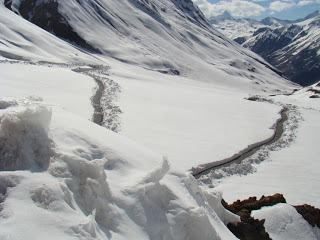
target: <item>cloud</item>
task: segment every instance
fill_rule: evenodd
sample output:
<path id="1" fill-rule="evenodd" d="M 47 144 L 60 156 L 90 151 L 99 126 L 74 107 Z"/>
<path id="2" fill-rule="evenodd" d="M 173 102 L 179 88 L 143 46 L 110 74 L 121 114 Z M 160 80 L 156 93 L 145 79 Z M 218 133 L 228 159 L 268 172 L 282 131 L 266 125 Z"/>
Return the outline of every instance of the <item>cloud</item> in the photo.
<path id="1" fill-rule="evenodd" d="M 280 12 L 286 9 L 292 8 L 292 7 L 296 6 L 296 3 L 294 2 L 285 2 L 279 1 L 275 1 L 271 3 L 270 4 L 270 5 L 269 9 L 277 12 Z"/>
<path id="2" fill-rule="evenodd" d="M 298 6 L 303 6 L 315 3 L 313 0 L 301 0 L 298 4 Z"/>
<path id="3" fill-rule="evenodd" d="M 230 12 L 233 16 L 243 17 L 254 16 L 260 16 L 267 9 L 262 6 L 258 4 L 251 2 L 243 0 L 236 0 L 228 1 L 224 0 L 214 4 L 210 3 L 206 0 L 194 0 L 194 3 L 196 3 L 203 13 L 208 17 L 214 16 L 220 14 L 226 10 Z"/>

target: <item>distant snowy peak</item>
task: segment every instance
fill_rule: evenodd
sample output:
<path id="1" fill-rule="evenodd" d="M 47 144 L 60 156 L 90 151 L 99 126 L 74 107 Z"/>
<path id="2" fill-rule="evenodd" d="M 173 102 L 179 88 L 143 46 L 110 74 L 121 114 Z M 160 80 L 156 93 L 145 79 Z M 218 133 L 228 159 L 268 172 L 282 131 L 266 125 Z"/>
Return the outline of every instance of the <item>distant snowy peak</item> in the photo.
<path id="1" fill-rule="evenodd" d="M 213 16 L 209 18 L 210 22 L 213 23 L 218 23 L 222 21 L 229 20 L 237 21 L 236 20 L 236 19 L 232 17 L 230 13 L 228 11 L 224 11 L 221 15 Z"/>
<path id="2" fill-rule="evenodd" d="M 272 65 L 284 73 L 291 80 L 304 86 L 309 85 L 320 79 L 320 43 L 320 11 L 315 11 L 304 18 L 292 21 L 288 20 L 283 20 L 271 17 L 266 18 L 260 21 L 256 21 L 251 19 L 224 19 L 222 18 L 218 21 L 212 22 L 214 27 L 239 44 L 247 48 L 260 55 Z"/>
<path id="3" fill-rule="evenodd" d="M 263 31 L 260 29 L 268 30 L 272 31 L 274 29 L 288 26 L 292 24 L 302 22 L 320 15 L 320 11 L 316 11 L 301 19 L 290 21 L 292 20 L 284 20 L 272 17 L 265 18 L 260 21 L 248 18 L 241 18 L 237 19 L 233 17 L 227 11 L 222 14 L 211 18 L 210 17 L 210 21 L 216 29 L 217 29 L 227 36 L 235 40 L 240 44 L 244 43 L 251 35 L 256 35 L 256 31 Z"/>
<path id="4" fill-rule="evenodd" d="M 292 80 L 302 85 L 309 85 L 319 80 L 320 78 L 320 16 L 318 13 L 316 16 L 295 24 L 291 24 L 286 26 L 272 29 L 270 28 L 259 28 L 252 36 L 242 43 L 243 46 L 248 48 L 262 56 L 269 62 L 281 70 Z M 235 39 L 240 44 L 239 39 Z"/>
<path id="5" fill-rule="evenodd" d="M 256 31 L 260 28 L 263 27 L 267 27 L 267 25 L 265 25 L 260 22 L 253 19 L 236 19 L 231 16 L 228 12 L 224 12 L 227 14 L 223 14 L 215 17 L 210 18 L 210 21 L 214 27 L 230 38 L 233 39 L 238 38 L 242 38 L 243 40 L 241 41 L 244 41 Z"/>
<path id="6" fill-rule="evenodd" d="M 318 10 L 308 15 L 304 18 L 299 19 L 293 22 L 297 23 L 300 22 L 310 19 L 311 19 L 315 17 L 320 16 L 320 11 Z"/>
<path id="7" fill-rule="evenodd" d="M 261 23 L 267 26 L 271 26 L 278 27 L 284 26 L 289 24 L 292 23 L 290 20 L 283 20 L 272 17 L 268 17 L 261 20 Z"/>

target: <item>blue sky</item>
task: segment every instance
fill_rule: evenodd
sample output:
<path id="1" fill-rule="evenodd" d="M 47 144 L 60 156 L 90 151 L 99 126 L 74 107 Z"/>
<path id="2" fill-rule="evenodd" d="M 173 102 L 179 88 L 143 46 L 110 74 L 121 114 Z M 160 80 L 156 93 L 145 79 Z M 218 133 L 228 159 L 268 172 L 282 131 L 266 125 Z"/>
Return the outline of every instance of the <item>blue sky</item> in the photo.
<path id="1" fill-rule="evenodd" d="M 311 13 L 317 10 L 320 10 L 320 0 L 254 0 L 193 0 L 199 7 L 207 17 L 218 15 L 226 10 L 234 17 L 248 17 L 260 20 L 266 17 L 270 16 L 282 19 L 294 20 L 295 19 L 302 18 Z"/>

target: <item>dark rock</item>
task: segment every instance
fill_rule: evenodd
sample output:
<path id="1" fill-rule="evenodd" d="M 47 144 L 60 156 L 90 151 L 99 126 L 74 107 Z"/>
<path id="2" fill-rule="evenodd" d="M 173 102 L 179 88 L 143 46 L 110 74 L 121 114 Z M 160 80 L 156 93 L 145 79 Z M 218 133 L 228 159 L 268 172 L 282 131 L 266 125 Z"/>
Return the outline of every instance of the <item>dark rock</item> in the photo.
<path id="1" fill-rule="evenodd" d="M 265 220 L 257 220 L 251 217 L 251 210 L 257 210 L 265 206 L 272 206 L 279 203 L 286 203 L 286 201 L 282 194 L 278 193 L 272 196 L 262 196 L 258 201 L 256 197 L 251 197 L 247 199 L 242 201 L 238 200 L 231 204 L 230 205 L 222 199 L 221 204 L 228 210 L 240 216 L 241 222 L 239 223 L 229 223 L 227 226 L 232 233 L 241 240 L 262 240 L 271 239 L 269 235 L 265 230 L 264 225 Z M 310 205 L 305 204 L 298 206 L 294 206 L 297 211 L 311 226 L 320 228 L 320 210 Z"/>
<path id="2" fill-rule="evenodd" d="M 239 44 L 242 44 L 248 39 L 245 37 L 239 37 L 233 40 Z"/>
<path id="3" fill-rule="evenodd" d="M 320 94 L 320 90 L 319 90 L 312 88 L 307 91 L 313 92 L 317 94 Z"/>
<path id="4" fill-rule="evenodd" d="M 86 42 L 82 37 L 77 34 L 69 24 L 67 19 L 59 12 L 59 3 L 56 1 L 44 1 L 37 5 L 37 1 L 31 0 L 22 0 L 20 4 L 16 13 L 20 15 L 27 20 L 31 22 L 45 30 L 56 35 L 56 36 L 82 47 L 88 50 L 97 53 L 101 52 L 97 49 L 96 49 Z M 5 5 L 8 9 L 12 10 L 12 0 L 6 0 Z"/>
<path id="5" fill-rule="evenodd" d="M 279 203 L 286 203 L 286 201 L 282 194 L 276 193 L 278 194 L 276 194 L 272 196 L 262 196 L 258 201 L 256 197 L 251 197 L 247 199 L 242 201 L 238 200 L 235 202 L 229 205 L 230 208 L 232 212 L 239 215 L 243 214 L 247 215 L 247 211 L 249 211 L 249 216 L 251 212 L 251 211 L 260 209 L 265 206 L 272 206 Z"/>
<path id="6" fill-rule="evenodd" d="M 240 223 L 229 223 L 227 226 L 232 233 L 238 238 L 241 240 L 271 240 L 268 233 L 265 231 L 264 224 L 265 220 L 260 220 L 260 221 L 249 216 L 250 217 L 244 218 L 242 217 Z"/>
<path id="7" fill-rule="evenodd" d="M 312 226 L 315 227 L 316 225 L 319 229 L 320 227 L 320 209 L 318 209 L 310 205 L 304 204 L 305 205 L 295 206 L 294 206 L 298 213 L 302 215 L 305 220 Z"/>
<path id="8" fill-rule="evenodd" d="M 286 203 L 286 201 L 282 194 L 277 194 L 270 196 L 262 196 L 258 201 L 256 197 L 251 197 L 247 199 L 242 201 L 238 200 L 235 202 L 229 205 L 223 200 L 221 202 L 224 207 L 228 210 L 240 216 L 241 222 L 239 223 L 229 223 L 227 226 L 232 233 L 241 240 L 270 240 L 269 234 L 265 231 L 264 224 L 264 220 L 258 220 L 251 217 L 251 210 L 257 210 L 265 206 L 272 206 L 278 203 Z"/>

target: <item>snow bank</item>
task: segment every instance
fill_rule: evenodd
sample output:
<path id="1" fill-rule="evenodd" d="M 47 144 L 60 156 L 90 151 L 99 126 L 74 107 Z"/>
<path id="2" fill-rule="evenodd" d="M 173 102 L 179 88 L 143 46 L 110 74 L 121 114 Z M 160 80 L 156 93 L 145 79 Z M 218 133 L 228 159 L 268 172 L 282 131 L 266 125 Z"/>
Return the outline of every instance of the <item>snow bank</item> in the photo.
<path id="1" fill-rule="evenodd" d="M 306 220 L 304 220 L 302 216 L 295 210 L 295 208 L 287 204 L 278 204 L 274 206 L 262 208 L 261 210 L 255 211 L 252 212 L 253 217 L 260 220 L 265 219 L 265 223 L 264 225 L 271 238 L 275 240 L 284 240 L 288 239 L 295 240 L 295 239 L 299 240 L 301 239 L 316 240 L 317 238 L 314 234 L 311 227 Z"/>
<path id="2" fill-rule="evenodd" d="M 15 99 L 6 97 L 7 98 L 1 98 L 0 101 L 0 110 L 3 109 L 5 109 L 11 106 L 15 106 L 18 105 L 17 101 Z"/>
<path id="3" fill-rule="evenodd" d="M 51 118 L 51 110 L 45 107 L 29 107 L 25 108 L 15 108 L 15 111 L 0 111 L 0 169 L 3 170 L 34 169 L 39 167 L 43 168 L 47 165 L 51 154 L 51 141 L 48 135 L 48 129 Z M 12 105 L 12 102 L 2 102 L 2 105 Z"/>
<path id="4" fill-rule="evenodd" d="M 24 103 L 17 101 L 19 105 L 0 110 L 0 132 L 1 170 L 11 171 L 0 171 L 0 238 L 17 239 L 136 239 L 167 239 L 171 240 L 200 239 L 236 239 L 224 225 L 230 221 L 240 221 L 237 217 L 225 210 L 221 205 L 221 195 L 201 190 L 193 177 L 170 167 L 169 161 L 129 140 L 73 114 L 54 106 L 51 111 L 44 102 L 32 102 Z M 5 105 L 10 105 L 9 100 Z"/>

